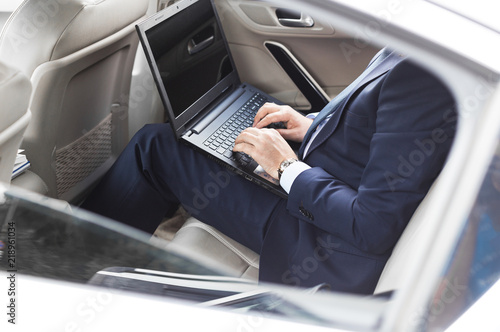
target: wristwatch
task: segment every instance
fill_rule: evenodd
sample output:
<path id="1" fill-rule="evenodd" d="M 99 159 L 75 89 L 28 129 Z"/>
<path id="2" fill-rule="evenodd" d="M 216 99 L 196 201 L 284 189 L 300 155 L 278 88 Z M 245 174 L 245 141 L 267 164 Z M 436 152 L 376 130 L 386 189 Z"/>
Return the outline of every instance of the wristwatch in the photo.
<path id="1" fill-rule="evenodd" d="M 278 179 L 280 180 L 283 173 L 286 168 L 295 162 L 299 161 L 298 160 L 294 158 L 290 158 L 288 159 L 284 159 L 286 160 L 282 161 L 277 171 L 278 173 Z"/>

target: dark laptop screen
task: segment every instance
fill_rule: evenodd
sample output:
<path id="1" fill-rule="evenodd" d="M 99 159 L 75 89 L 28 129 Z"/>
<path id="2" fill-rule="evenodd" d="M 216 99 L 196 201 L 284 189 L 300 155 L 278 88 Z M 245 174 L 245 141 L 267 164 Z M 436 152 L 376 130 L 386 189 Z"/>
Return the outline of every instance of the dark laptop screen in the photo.
<path id="1" fill-rule="evenodd" d="M 225 44 L 210 2 L 206 0 L 201 0 L 160 23 L 145 32 L 156 64 L 174 114 L 176 118 L 220 81 L 231 73 L 233 69 Z"/>

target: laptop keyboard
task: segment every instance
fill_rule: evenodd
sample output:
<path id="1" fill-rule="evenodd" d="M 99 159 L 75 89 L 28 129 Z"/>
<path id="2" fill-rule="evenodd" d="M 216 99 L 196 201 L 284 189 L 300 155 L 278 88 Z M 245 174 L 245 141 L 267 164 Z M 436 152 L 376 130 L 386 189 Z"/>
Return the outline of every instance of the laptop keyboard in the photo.
<path id="1" fill-rule="evenodd" d="M 262 105 L 263 106 L 266 100 L 261 94 L 256 93 L 236 112 L 208 138 L 205 140 L 204 145 L 220 154 L 225 156 L 228 158 L 232 158 L 233 154 L 232 150 L 234 146 L 234 142 L 237 136 L 245 129 L 253 125 L 255 115 Z"/>

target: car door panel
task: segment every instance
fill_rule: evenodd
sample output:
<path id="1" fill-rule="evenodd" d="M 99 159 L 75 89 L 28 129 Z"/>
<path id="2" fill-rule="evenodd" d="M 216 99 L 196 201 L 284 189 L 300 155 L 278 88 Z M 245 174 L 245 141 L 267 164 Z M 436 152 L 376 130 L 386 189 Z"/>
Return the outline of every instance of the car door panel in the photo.
<path id="1" fill-rule="evenodd" d="M 297 61 L 297 66 L 302 67 L 324 95 L 329 99 L 335 96 L 361 73 L 378 49 L 370 46 L 358 47 L 359 42 L 346 34 L 336 29 L 334 22 L 324 22 L 314 17 L 310 18 L 314 22 L 312 26 L 300 27 L 293 26 L 308 22 L 307 13 L 299 13 L 295 18 L 293 12 L 289 13 L 268 2 L 251 0 L 214 0 L 229 44 L 242 81 L 248 82 L 269 93 L 286 103 L 298 109 L 307 111 L 311 108 L 311 104 L 305 97 L 277 60 L 265 46 L 270 43 L 279 44 Z M 353 47 L 356 48 L 354 53 L 351 52 Z"/>

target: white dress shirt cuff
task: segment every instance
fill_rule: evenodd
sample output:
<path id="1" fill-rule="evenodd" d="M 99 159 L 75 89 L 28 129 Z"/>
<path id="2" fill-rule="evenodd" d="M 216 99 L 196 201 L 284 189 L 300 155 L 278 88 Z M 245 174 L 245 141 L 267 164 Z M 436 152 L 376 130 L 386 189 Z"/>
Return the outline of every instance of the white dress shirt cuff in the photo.
<path id="1" fill-rule="evenodd" d="M 298 161 L 300 162 L 295 162 L 285 168 L 281 177 L 280 182 L 281 187 L 288 193 L 290 193 L 291 188 L 295 180 L 302 172 L 311 168 L 310 166 L 303 162 Z"/>

